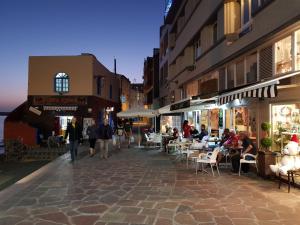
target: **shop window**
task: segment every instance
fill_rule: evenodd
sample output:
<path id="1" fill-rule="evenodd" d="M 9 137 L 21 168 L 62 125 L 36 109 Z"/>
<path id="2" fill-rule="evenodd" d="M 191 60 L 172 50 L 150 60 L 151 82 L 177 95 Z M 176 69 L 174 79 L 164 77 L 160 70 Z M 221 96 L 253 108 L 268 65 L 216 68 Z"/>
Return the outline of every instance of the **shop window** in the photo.
<path id="1" fill-rule="evenodd" d="M 282 132 L 293 133 L 300 133 L 300 103 L 296 103 L 292 104 L 272 105 L 272 121 L 271 123 L 273 127 L 272 126 L 273 140 L 275 141 L 274 146 L 275 150 L 277 150 L 281 149 L 281 141 L 282 141 L 284 145 L 288 142 L 289 138 L 288 136 L 281 136 Z M 283 138 L 283 140 L 280 139 Z"/>
<path id="2" fill-rule="evenodd" d="M 225 128 L 232 129 L 232 126 L 230 122 L 231 115 L 231 111 L 232 110 L 228 109 L 226 110 L 225 111 Z"/>
<path id="3" fill-rule="evenodd" d="M 249 122 L 248 109 L 245 107 L 241 107 L 239 108 L 235 108 L 234 110 L 233 123 L 234 127 L 237 132 L 242 131 L 248 131 L 248 120 Z"/>
<path id="4" fill-rule="evenodd" d="M 234 68 L 235 66 L 236 65 L 232 64 L 228 66 L 227 69 L 227 89 L 230 89 L 234 88 Z"/>
<path id="5" fill-rule="evenodd" d="M 295 55 L 296 53 L 295 64 L 296 70 L 300 70 L 300 30 L 299 30 L 295 32 L 295 38 L 296 42 Z"/>
<path id="6" fill-rule="evenodd" d="M 70 92 L 69 91 L 69 76 L 65 73 L 60 73 L 56 74 L 56 75 L 54 79 L 55 91 L 55 92 L 62 93 Z"/>
<path id="7" fill-rule="evenodd" d="M 203 125 L 201 124 L 205 125 L 206 129 L 208 126 L 209 112 L 209 110 L 202 110 L 201 113 L 201 117 L 200 124 Z"/>
<path id="8" fill-rule="evenodd" d="M 212 130 L 218 130 L 219 128 L 219 109 L 211 109 L 210 112 L 210 126 Z"/>
<path id="9" fill-rule="evenodd" d="M 255 53 L 251 55 L 246 57 L 246 79 L 248 84 L 251 83 L 253 83 L 257 81 L 257 53 Z"/>
<path id="10" fill-rule="evenodd" d="M 244 73 L 244 60 L 237 62 L 236 67 L 236 86 L 240 86 L 245 84 Z"/>
<path id="11" fill-rule="evenodd" d="M 275 70 L 276 74 L 279 74 L 288 72 L 292 70 L 292 56 L 291 52 L 292 46 L 292 40 L 291 36 L 289 36 L 275 43 Z"/>

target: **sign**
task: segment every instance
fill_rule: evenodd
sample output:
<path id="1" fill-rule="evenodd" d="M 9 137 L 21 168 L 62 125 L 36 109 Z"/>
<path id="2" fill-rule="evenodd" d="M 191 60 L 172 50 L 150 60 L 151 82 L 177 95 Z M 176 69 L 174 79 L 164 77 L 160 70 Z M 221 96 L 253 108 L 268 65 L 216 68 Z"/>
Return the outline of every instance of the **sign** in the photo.
<path id="1" fill-rule="evenodd" d="M 77 111 L 77 108 L 79 107 L 75 106 L 43 106 L 43 110 L 48 111 Z"/>
<path id="2" fill-rule="evenodd" d="M 30 111 L 40 116 L 42 112 L 39 110 L 31 106 L 29 107 L 29 111 Z"/>
<path id="3" fill-rule="evenodd" d="M 190 107 L 190 100 L 187 100 L 185 101 L 174 104 L 173 103 L 170 107 L 170 111 L 172 111 L 186 108 Z"/>
<path id="4" fill-rule="evenodd" d="M 87 103 L 87 98 L 85 97 L 80 97 L 66 96 L 60 97 L 62 96 L 46 96 L 48 97 L 43 96 L 33 97 L 33 105 L 86 105 Z"/>

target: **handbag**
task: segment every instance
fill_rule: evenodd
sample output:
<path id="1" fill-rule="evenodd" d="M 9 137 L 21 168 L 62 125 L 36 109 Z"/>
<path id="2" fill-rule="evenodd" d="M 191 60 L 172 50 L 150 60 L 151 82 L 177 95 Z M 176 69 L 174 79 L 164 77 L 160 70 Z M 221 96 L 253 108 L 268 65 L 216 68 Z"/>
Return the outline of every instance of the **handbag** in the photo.
<path id="1" fill-rule="evenodd" d="M 133 143 L 134 141 L 134 137 L 132 135 L 130 138 L 130 142 Z"/>

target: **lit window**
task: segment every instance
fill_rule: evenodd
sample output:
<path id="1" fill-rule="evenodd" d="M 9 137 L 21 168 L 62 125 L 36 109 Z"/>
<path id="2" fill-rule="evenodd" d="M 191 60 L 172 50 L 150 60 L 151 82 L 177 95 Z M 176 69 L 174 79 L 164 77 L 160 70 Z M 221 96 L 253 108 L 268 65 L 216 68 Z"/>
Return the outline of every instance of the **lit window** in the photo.
<path id="1" fill-rule="evenodd" d="M 295 61 L 296 66 L 296 70 L 300 70 L 300 30 L 296 31 L 295 33 L 296 47 L 295 52 L 296 56 Z"/>
<path id="2" fill-rule="evenodd" d="M 275 66 L 276 74 L 279 74 L 288 72 L 292 70 L 292 63 L 291 46 L 292 48 L 291 41 L 292 40 L 291 36 L 289 36 L 275 43 Z"/>
<path id="3" fill-rule="evenodd" d="M 65 93 L 69 91 L 69 76 L 65 73 L 58 73 L 57 75 L 56 73 L 55 80 L 55 92 L 61 93 Z"/>

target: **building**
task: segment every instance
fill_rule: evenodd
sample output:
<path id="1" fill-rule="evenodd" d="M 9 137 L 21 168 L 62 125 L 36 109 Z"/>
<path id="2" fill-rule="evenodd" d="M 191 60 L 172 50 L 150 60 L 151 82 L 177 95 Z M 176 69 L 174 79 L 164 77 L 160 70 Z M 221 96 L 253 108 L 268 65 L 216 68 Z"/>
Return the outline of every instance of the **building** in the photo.
<path id="1" fill-rule="evenodd" d="M 153 48 L 153 54 L 151 57 L 147 57 L 144 61 L 144 77 L 143 75 L 144 81 L 144 87 L 145 103 L 148 107 L 149 108 L 158 109 L 159 107 L 159 49 L 155 48 L 154 50 Z"/>
<path id="2" fill-rule="evenodd" d="M 201 124 L 205 124 L 211 132 L 220 135 L 226 127 L 238 131 L 248 131 L 252 139 L 257 140 L 261 138 L 260 123 L 269 121 L 272 125 L 271 135 L 275 141 L 272 149 L 279 149 L 282 131 L 300 133 L 300 101 L 299 97 L 300 71 L 300 1 L 294 0 L 287 1 L 283 0 L 214 0 L 169 0 L 167 6 L 165 14 L 165 20 L 160 30 L 160 98 L 161 112 L 168 113 L 177 113 L 181 119 L 187 119 L 197 127 Z"/>
<path id="3" fill-rule="evenodd" d="M 144 90 L 144 84 L 142 83 L 132 83 L 130 89 L 129 107 L 130 108 L 144 108 L 145 103 Z"/>
<path id="4" fill-rule="evenodd" d="M 13 139 L 17 136 L 24 137 L 22 133 L 13 132 L 9 127 L 21 122 L 30 126 L 34 133 L 31 137 L 35 136 L 36 142 L 39 136 L 47 137 L 53 130 L 56 135 L 63 135 L 68 122 L 73 116 L 77 117 L 78 121 L 82 124 L 84 131 L 93 119 L 99 124 L 107 117 L 113 127 L 116 121 L 116 113 L 121 110 L 121 102 L 120 96 L 129 96 L 129 81 L 125 76 L 110 72 L 105 66 L 100 63 L 94 55 L 90 54 L 82 54 L 74 56 L 29 56 L 29 62 L 28 85 L 28 98 L 26 103 L 19 107 L 10 115 L 6 119 L 5 124 L 4 139 Z M 124 107 L 129 103 L 124 102 Z M 41 123 L 36 123 L 39 119 Z"/>

